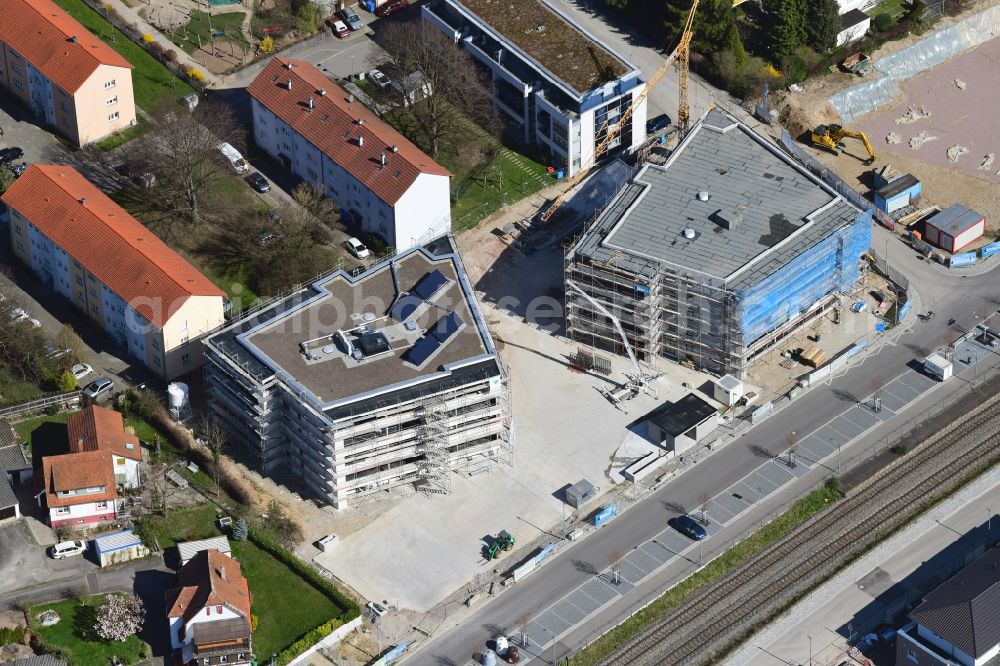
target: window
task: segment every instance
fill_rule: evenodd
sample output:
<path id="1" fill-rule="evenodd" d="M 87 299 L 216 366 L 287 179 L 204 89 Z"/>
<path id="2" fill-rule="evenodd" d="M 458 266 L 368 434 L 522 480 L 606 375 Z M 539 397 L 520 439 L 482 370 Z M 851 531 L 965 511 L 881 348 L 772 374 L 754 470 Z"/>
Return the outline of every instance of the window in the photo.
<path id="1" fill-rule="evenodd" d="M 113 96 L 113 97 L 107 99 L 106 104 L 106 105 L 110 106 L 116 104 L 118 100 L 117 96 Z"/>
<path id="2" fill-rule="evenodd" d="M 152 347 L 155 349 L 159 350 L 160 348 L 160 344 L 158 339 L 154 338 L 153 337 L 152 343 Z"/>
<path id="3" fill-rule="evenodd" d="M 907 658 L 915 663 L 919 663 L 918 659 L 916 655 L 912 649 L 908 648 L 906 650 L 906 654 Z"/>
<path id="4" fill-rule="evenodd" d="M 76 281 L 79 286 L 83 286 L 84 284 L 83 278 L 80 276 L 76 276 Z"/>
<path id="5" fill-rule="evenodd" d="M 114 462 L 116 466 L 124 466 L 126 463 L 126 459 L 123 457 L 115 457 Z"/>
<path id="6" fill-rule="evenodd" d="M 219 605 L 218 607 L 217 605 L 217 613 L 221 615 L 223 612 L 223 606 Z"/>
<path id="7" fill-rule="evenodd" d="M 111 121 L 117 120 L 119 117 L 119 111 L 118 113 L 117 111 L 110 114 L 109 114 L 108 119 L 109 123 Z"/>
<path id="8" fill-rule="evenodd" d="M 227 655 L 224 655 L 220 656 L 220 663 L 228 663 L 228 657 Z"/>
<path id="9" fill-rule="evenodd" d="M 161 356 L 154 356 L 154 363 L 157 367 L 161 367 L 162 365 L 162 361 L 160 357 Z"/>
<path id="10" fill-rule="evenodd" d="M 68 507 L 57 507 L 56 510 L 56 514 L 59 515 L 66 515 L 70 513 L 70 508 Z"/>
<path id="11" fill-rule="evenodd" d="M 102 501 L 98 502 L 95 502 L 95 508 L 98 509 L 107 509 L 107 501 Z"/>
<path id="12" fill-rule="evenodd" d="M 16 63 L 12 63 L 12 69 L 15 73 L 20 74 L 22 73 L 21 67 Z"/>
<path id="13" fill-rule="evenodd" d="M 245 660 L 245 653 L 240 653 L 237 655 L 237 659 L 241 661 L 244 660 Z"/>
<path id="14" fill-rule="evenodd" d="M 16 82 L 15 80 L 15 84 L 18 89 L 23 89 L 23 84 L 21 80 L 17 80 Z"/>
<path id="15" fill-rule="evenodd" d="M 60 109 L 64 112 L 68 112 L 68 105 L 64 102 L 66 101 L 60 101 Z"/>
<path id="16" fill-rule="evenodd" d="M 189 353 L 184 353 L 182 356 L 182 365 L 186 366 L 190 364 L 191 360 L 190 355 Z"/>
<path id="17" fill-rule="evenodd" d="M 104 83 L 105 90 L 106 89 L 110 89 L 115 87 L 116 83 L 114 79 L 111 80 Z"/>
<path id="18" fill-rule="evenodd" d="M 97 297 L 97 293 L 95 288 L 94 287 L 90 287 L 89 291 L 92 297 Z"/>
<path id="19" fill-rule="evenodd" d="M 22 235 L 21 225 L 15 225 L 15 231 L 17 235 Z"/>

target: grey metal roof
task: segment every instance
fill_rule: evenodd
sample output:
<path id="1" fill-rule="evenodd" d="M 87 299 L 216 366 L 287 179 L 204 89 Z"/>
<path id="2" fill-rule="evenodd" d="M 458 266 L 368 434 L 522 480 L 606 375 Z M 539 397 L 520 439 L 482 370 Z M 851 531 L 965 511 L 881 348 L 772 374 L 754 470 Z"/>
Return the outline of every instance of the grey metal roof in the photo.
<path id="1" fill-rule="evenodd" d="M 1000 548 L 993 548 L 928 594 L 920 605 L 908 614 L 911 618 L 977 659 L 1000 643 Z"/>
<path id="2" fill-rule="evenodd" d="M 18 505 L 18 500 L 10 484 L 9 478 L 4 473 L 3 478 L 0 478 L 0 509 L 5 509 Z"/>
<path id="3" fill-rule="evenodd" d="M 23 448 L 18 442 L 17 436 L 10 423 L 4 419 L 0 419 L 0 469 L 6 472 L 18 471 L 32 468 L 31 462 L 29 461 Z"/>
<path id="4" fill-rule="evenodd" d="M 983 215 L 960 204 L 953 204 L 927 220 L 926 224 L 934 227 L 954 237 L 980 223 L 983 219 Z"/>
<path id="5" fill-rule="evenodd" d="M 121 550 L 135 546 L 139 546 L 143 544 L 142 539 L 129 529 L 101 535 L 94 538 L 96 553 L 101 554 Z"/>
<path id="6" fill-rule="evenodd" d="M 888 184 L 877 190 L 877 194 L 884 199 L 889 199 L 919 184 L 919 180 L 911 174 L 905 174 L 888 183 Z"/>
<path id="7" fill-rule="evenodd" d="M 769 275 L 838 228 L 855 220 L 859 211 L 747 127 L 716 108 L 692 129 L 664 166 L 647 165 L 630 184 L 626 185 L 579 245 L 577 253 L 602 261 L 609 261 L 650 277 L 661 263 L 678 272 L 695 272 L 739 290 Z M 694 239 L 685 238 L 685 229 L 694 230 Z M 699 199 L 700 192 L 707 192 L 707 202 Z"/>
<path id="8" fill-rule="evenodd" d="M 5 419 L 0 419 L 0 447 L 6 447 L 17 443 L 17 436 L 10 423 L 10 422 Z"/>
<path id="9" fill-rule="evenodd" d="M 11 666 L 67 666 L 65 662 L 47 654 L 45 655 L 36 655 L 29 657 L 15 660 Z"/>

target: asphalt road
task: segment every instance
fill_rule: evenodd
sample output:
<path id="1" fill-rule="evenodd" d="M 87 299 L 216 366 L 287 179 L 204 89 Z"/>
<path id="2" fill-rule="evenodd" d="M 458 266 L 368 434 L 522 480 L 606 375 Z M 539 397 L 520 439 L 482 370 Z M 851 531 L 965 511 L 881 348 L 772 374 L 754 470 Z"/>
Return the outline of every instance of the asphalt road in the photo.
<path id="1" fill-rule="evenodd" d="M 773 455 L 784 450 L 789 432 L 808 433 L 824 424 L 857 398 L 871 394 L 874 382 L 891 380 L 909 363 L 950 342 L 1000 305 L 1000 293 L 991 274 L 965 277 L 947 272 L 943 267 L 927 264 L 882 229 L 875 229 L 872 246 L 885 252 L 887 238 L 890 264 L 908 275 L 916 295 L 913 311 L 935 310 L 935 319 L 924 323 L 911 316 L 896 344 L 884 346 L 830 384 L 814 388 L 795 402 L 648 497 L 593 535 L 564 552 L 544 568 L 544 575 L 537 575 L 474 612 L 460 624 L 423 647 L 415 663 L 469 664 L 473 646 L 482 646 L 500 630 L 511 631 L 519 627 L 521 618 L 534 616 L 567 591 L 588 580 L 593 570 L 606 568 L 613 551 L 627 552 L 661 532 L 676 507 L 696 507 L 703 492 L 718 493 L 761 463 L 762 449 Z M 742 533 L 806 485 L 819 483 L 826 470 L 818 467 L 769 501 L 760 503 L 704 545 L 709 549 Z M 655 579 L 598 612 L 559 640 L 557 655 L 573 651 L 581 640 L 619 615 L 624 605 L 638 602 L 656 587 Z M 871 440 L 885 430 L 879 429 L 843 450 L 847 458 L 869 446 Z M 922 406 L 920 402 L 885 426 L 892 430 L 911 418 Z M 691 567 L 682 560 L 678 567 Z M 663 575 L 677 575 L 680 570 Z"/>

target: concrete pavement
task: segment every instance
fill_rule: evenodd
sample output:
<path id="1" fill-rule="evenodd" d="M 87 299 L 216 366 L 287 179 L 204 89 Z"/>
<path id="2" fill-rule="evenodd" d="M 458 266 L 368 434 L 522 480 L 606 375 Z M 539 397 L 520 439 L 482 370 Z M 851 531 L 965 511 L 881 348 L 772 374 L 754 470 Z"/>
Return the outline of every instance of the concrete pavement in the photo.
<path id="1" fill-rule="evenodd" d="M 662 532 L 671 509 L 698 507 L 703 492 L 714 494 L 737 483 L 748 470 L 759 465 L 762 450 L 772 455 L 783 451 L 789 432 L 808 433 L 818 430 L 879 385 L 901 374 L 907 366 L 940 346 L 951 343 L 998 306 L 990 275 L 966 278 L 956 275 L 942 275 L 888 236 L 888 231 L 876 229 L 873 247 L 881 247 L 888 238 L 890 262 L 910 277 L 911 287 L 925 308 L 934 309 L 938 316 L 929 322 L 919 322 L 911 315 L 898 335 L 897 344 L 886 344 L 862 360 L 857 366 L 827 384 L 816 388 L 637 505 L 581 543 L 572 546 L 544 568 L 545 576 L 538 574 L 460 620 L 460 625 L 425 645 L 416 663 L 444 663 L 467 664 L 470 658 L 469 645 L 483 645 L 499 631 L 514 631 L 525 618 L 533 618 L 547 610 L 553 601 L 584 584 L 606 566 L 613 551 L 628 553 Z M 565 633 L 558 642 L 575 650 L 628 610 L 672 582 L 686 576 L 696 565 L 682 558 Z M 704 548 L 719 549 L 758 525 L 761 518 L 783 507 L 793 497 L 816 485 L 831 471 L 818 466 L 801 476 L 711 537 Z M 940 385 L 910 406 L 909 410 L 878 426 L 842 450 L 847 459 L 860 454 L 877 441 L 940 401 L 950 390 Z M 995 363 L 999 357 L 991 353 L 988 363 Z M 699 558 L 681 552 L 696 563 Z"/>

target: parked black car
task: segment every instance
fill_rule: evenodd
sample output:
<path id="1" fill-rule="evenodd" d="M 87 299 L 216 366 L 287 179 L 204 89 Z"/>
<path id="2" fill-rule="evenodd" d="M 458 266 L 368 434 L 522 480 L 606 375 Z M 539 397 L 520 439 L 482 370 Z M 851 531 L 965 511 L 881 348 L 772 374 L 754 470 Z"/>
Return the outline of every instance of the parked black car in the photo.
<path id="1" fill-rule="evenodd" d="M 247 180 L 253 189 L 262 193 L 270 191 L 270 184 L 265 177 L 258 172 L 254 172 L 247 176 Z"/>
<path id="2" fill-rule="evenodd" d="M 668 522 L 672 527 L 686 536 L 694 540 L 704 540 L 708 535 L 706 529 L 696 520 L 687 514 L 683 514 Z"/>
<path id="3" fill-rule="evenodd" d="M 7 147 L 9 148 L 0 149 L 0 164 L 6 164 L 22 157 L 23 155 L 23 150 L 18 147 Z"/>

